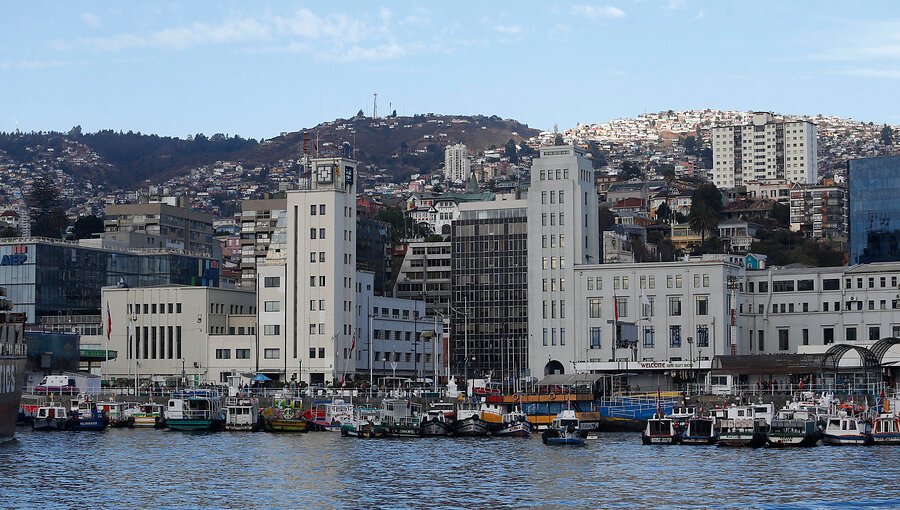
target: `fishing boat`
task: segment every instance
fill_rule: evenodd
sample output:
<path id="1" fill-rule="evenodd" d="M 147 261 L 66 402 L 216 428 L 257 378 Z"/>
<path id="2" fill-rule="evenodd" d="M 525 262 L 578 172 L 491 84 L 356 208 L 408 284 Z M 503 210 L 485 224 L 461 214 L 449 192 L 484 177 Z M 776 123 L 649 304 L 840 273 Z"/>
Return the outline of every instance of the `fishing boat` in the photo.
<path id="1" fill-rule="evenodd" d="M 871 443 L 875 445 L 896 445 L 900 444 L 900 418 L 889 412 L 879 414 L 874 421 L 871 434 Z"/>
<path id="2" fill-rule="evenodd" d="M 360 438 L 375 438 L 382 437 L 383 433 L 383 428 L 380 421 L 380 413 L 378 409 L 372 408 L 354 407 L 354 417 L 341 425 L 341 435 Z"/>
<path id="3" fill-rule="evenodd" d="M 71 400 L 71 409 L 68 420 L 66 424 L 66 429 L 74 431 L 104 431 L 109 425 L 109 420 L 105 413 L 97 408 L 93 399 L 89 396 L 83 394 L 78 397 Z"/>
<path id="4" fill-rule="evenodd" d="M 838 415 L 829 417 L 828 422 L 824 431 L 823 440 L 824 444 L 833 446 L 852 445 L 856 446 L 873 444 L 871 423 L 864 418 L 849 414 L 842 411 Z"/>
<path id="5" fill-rule="evenodd" d="M 39 431 L 58 431 L 65 430 L 69 418 L 67 409 L 58 403 L 48 402 L 38 408 L 31 424 L 32 430 Z"/>
<path id="6" fill-rule="evenodd" d="M 715 426 L 718 436 L 717 446 L 726 447 L 761 447 L 766 445 L 769 423 L 773 416 L 773 404 L 754 404 L 735 405 L 728 407 L 715 409 L 711 412 L 715 420 Z"/>
<path id="7" fill-rule="evenodd" d="M 231 431 L 257 431 L 262 427 L 259 415 L 258 401 L 256 398 L 242 397 L 227 397 L 224 409 L 225 423 L 225 429 Z"/>
<path id="8" fill-rule="evenodd" d="M 17 426 L 30 426 L 37 414 L 40 407 L 46 405 L 47 399 L 44 395 L 22 395 L 17 418 Z"/>
<path id="9" fill-rule="evenodd" d="M 152 402 L 146 403 L 132 403 L 130 407 L 125 410 L 125 414 L 131 418 L 134 427 L 142 427 L 165 428 L 164 409 L 164 405 Z"/>
<path id="10" fill-rule="evenodd" d="M 290 400 L 279 400 L 272 406 L 267 408 L 262 411 L 263 423 L 264 430 L 268 432 L 283 432 L 304 433 L 309 431 L 309 421 L 303 416 L 302 399 L 292 399 Z"/>
<path id="11" fill-rule="evenodd" d="M 529 437 L 531 433 L 531 425 L 528 420 L 526 414 L 520 410 L 513 410 L 503 415 L 503 422 L 495 434 L 499 437 Z"/>
<path id="12" fill-rule="evenodd" d="M 456 419 L 453 423 L 454 435 L 470 437 L 488 436 L 492 435 L 493 431 L 492 424 L 481 418 L 481 411 L 477 406 L 463 402 L 459 402 L 457 406 L 456 415 Z"/>
<path id="13" fill-rule="evenodd" d="M 675 420 L 660 413 L 657 413 L 647 420 L 647 424 L 642 434 L 642 443 L 645 445 L 670 445 L 678 443 L 678 432 L 676 431 Z"/>
<path id="14" fill-rule="evenodd" d="M 588 432 L 580 428 L 580 421 L 575 411 L 571 409 L 563 409 L 551 423 L 551 427 L 542 433 L 542 440 L 545 445 L 568 445 L 579 446 L 584 444 L 587 433 Z"/>
<path id="15" fill-rule="evenodd" d="M 817 445 L 822 435 L 821 429 L 818 427 L 816 415 L 809 411 L 798 409 L 785 408 L 779 411 L 771 422 L 767 436 L 767 444 L 771 447 L 809 447 Z"/>
<path id="16" fill-rule="evenodd" d="M 714 445 L 718 440 L 718 436 L 715 429 L 715 421 L 712 417 L 701 416 L 697 415 L 687 419 L 684 429 L 680 431 L 678 440 L 679 444 L 688 445 Z"/>
<path id="17" fill-rule="evenodd" d="M 421 427 L 423 436 L 452 436 L 454 433 L 453 423 L 449 413 L 453 411 L 451 406 L 448 410 L 447 405 L 439 405 L 445 403 L 433 403 L 429 409 L 421 418 Z"/>
<path id="18" fill-rule="evenodd" d="M 167 427 L 171 430 L 186 431 L 218 431 L 224 428 L 224 418 L 221 408 L 221 399 L 219 393 L 214 390 L 184 390 L 173 392 L 168 400 L 165 412 L 165 419 Z"/>
<path id="19" fill-rule="evenodd" d="M 341 426 L 343 422 L 348 422 L 353 419 L 353 404 L 342 399 L 334 399 L 334 401 L 318 403 L 315 408 L 310 424 L 314 430 L 327 431 L 341 431 Z"/>
<path id="20" fill-rule="evenodd" d="M 6 290 L 0 286 L 0 374 L 4 374 L 0 379 L 0 442 L 13 439 L 19 415 L 19 408 L 25 375 L 27 350 L 24 338 L 24 334 L 26 315 L 21 313 L 11 313 L 12 303 L 6 296 Z"/>
<path id="21" fill-rule="evenodd" d="M 122 428 L 134 426 L 134 418 L 126 413 L 128 408 L 128 404 L 124 402 L 107 401 L 105 402 L 97 402 L 95 406 L 99 411 L 106 415 L 110 428 Z"/>
<path id="22" fill-rule="evenodd" d="M 421 405 L 413 402 L 407 399 L 384 399 L 380 411 L 380 420 L 384 431 L 384 435 L 390 437 L 418 437 L 422 435 L 421 422 L 420 424 Z"/>

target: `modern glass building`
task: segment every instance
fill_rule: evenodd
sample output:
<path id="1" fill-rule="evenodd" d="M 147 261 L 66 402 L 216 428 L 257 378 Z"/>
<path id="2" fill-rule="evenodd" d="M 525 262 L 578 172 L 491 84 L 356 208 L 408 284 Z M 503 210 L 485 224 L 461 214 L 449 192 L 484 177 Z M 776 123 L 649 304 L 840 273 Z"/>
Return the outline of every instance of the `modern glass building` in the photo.
<path id="1" fill-rule="evenodd" d="M 101 315 L 101 287 L 123 284 L 129 287 L 140 287 L 175 284 L 219 287 L 219 262 L 211 258 L 170 249 L 150 249 L 134 250 L 87 247 L 77 243 L 58 240 L 29 238 L 13 240 L 0 240 L 0 286 L 5 287 L 14 306 L 13 311 L 26 313 L 28 323 L 35 323 L 41 316 L 56 315 Z"/>
<path id="2" fill-rule="evenodd" d="M 900 198 L 900 156 L 853 159 L 848 164 L 850 264 L 892 261 L 900 261 Z"/>

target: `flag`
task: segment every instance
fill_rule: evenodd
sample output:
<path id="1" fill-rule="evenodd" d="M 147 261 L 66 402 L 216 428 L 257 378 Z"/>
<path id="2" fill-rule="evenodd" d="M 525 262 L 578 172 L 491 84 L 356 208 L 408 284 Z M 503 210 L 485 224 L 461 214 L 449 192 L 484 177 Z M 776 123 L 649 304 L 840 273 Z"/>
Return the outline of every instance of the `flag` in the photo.
<path id="1" fill-rule="evenodd" d="M 645 317 L 650 315 L 650 311 L 651 303 L 649 299 L 646 294 L 644 289 L 642 289 L 641 296 L 641 301 L 644 307 L 644 312 L 643 314 Z"/>
<path id="2" fill-rule="evenodd" d="M 110 311 L 109 303 L 107 301 L 107 339 L 109 340 L 111 336 L 112 324 L 111 312 Z"/>
<path id="3" fill-rule="evenodd" d="M 615 322 L 617 323 L 619 319 L 618 301 L 616 296 L 615 295 L 613 296 L 614 302 L 614 310 Z"/>
<path id="4" fill-rule="evenodd" d="M 661 390 L 659 385 L 658 384 L 657 403 L 657 413 L 658 417 L 662 418 L 661 405 Z"/>

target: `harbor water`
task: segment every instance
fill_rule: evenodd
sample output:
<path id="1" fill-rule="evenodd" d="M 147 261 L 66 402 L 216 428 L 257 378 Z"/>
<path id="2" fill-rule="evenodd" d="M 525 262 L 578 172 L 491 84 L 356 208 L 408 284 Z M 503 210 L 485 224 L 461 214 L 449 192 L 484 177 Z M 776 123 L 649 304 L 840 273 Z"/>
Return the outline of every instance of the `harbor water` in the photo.
<path id="1" fill-rule="evenodd" d="M 443 438 L 359 440 L 330 433 L 283 435 L 264 433 L 223 433 L 207 434 L 135 429 L 111 429 L 101 433 L 83 432 L 37 433 L 19 427 L 16 440 L 0 445 L 0 508 L 501 508 L 698 507 L 821 508 L 825 507 L 900 508 L 900 447 L 820 447 L 791 450 L 642 445 L 638 433 L 606 433 L 583 447 L 548 447 L 535 434 L 529 439 L 447 439 Z"/>

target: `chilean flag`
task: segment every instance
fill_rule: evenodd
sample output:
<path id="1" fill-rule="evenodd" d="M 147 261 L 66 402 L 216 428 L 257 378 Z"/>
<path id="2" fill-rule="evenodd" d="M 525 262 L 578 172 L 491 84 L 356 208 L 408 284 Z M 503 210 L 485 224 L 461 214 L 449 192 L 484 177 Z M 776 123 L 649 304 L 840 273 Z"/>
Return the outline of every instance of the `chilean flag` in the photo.
<path id="1" fill-rule="evenodd" d="M 110 340 L 112 327 L 112 319 L 109 304 L 107 301 L 107 339 Z"/>

